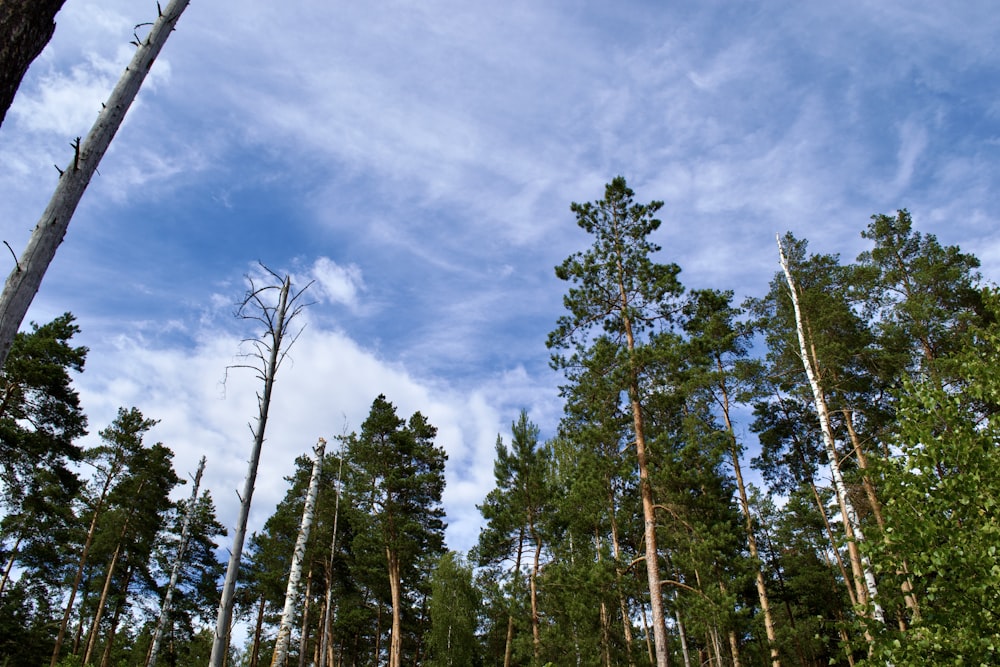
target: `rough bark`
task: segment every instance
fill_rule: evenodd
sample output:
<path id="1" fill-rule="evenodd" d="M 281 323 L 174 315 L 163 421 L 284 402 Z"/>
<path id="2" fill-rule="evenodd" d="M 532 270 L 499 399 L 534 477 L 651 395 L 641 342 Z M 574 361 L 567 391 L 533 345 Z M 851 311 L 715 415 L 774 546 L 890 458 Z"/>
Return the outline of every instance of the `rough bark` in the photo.
<path id="1" fill-rule="evenodd" d="M 30 65 L 52 38 L 56 26 L 54 20 L 56 15 L 66 0 L 0 0 L 0 126 L 4 122 L 5 116 Z"/>
<path id="2" fill-rule="evenodd" d="M 190 537 L 190 527 L 197 505 L 200 484 L 206 463 L 204 455 L 199 462 L 189 503 L 186 509 L 179 542 L 172 567 L 171 576 L 165 594 L 160 613 L 151 643 L 150 650 L 146 665 L 148 667 L 155 667 L 161 641 L 172 604 L 173 594 L 179 580 L 184 557 Z"/>
<path id="3" fill-rule="evenodd" d="M 81 142 L 79 138 L 74 142 L 75 154 L 66 169 L 61 172 L 53 196 L 38 222 L 26 247 L 7 279 L 0 297 L 0 368 L 4 365 L 15 336 L 40 285 L 43 277 L 66 233 L 70 221 L 91 179 L 136 96 L 145 78 L 189 0 L 172 0 L 154 23 L 147 37 L 139 43 L 135 54 L 85 139 Z"/>
<path id="4" fill-rule="evenodd" d="M 806 339 L 802 314 L 800 309 L 797 290 L 780 241 L 778 236 L 779 259 L 790 290 L 803 366 L 813 394 L 814 402 L 819 422 L 837 497 L 843 517 L 845 529 L 853 533 L 853 540 L 848 537 L 848 543 L 852 566 L 856 578 L 863 578 L 868 603 L 872 606 L 872 617 L 879 622 L 884 622 L 884 615 L 878 600 L 877 587 L 872 569 L 866 557 L 857 552 L 857 542 L 863 542 L 864 538 L 861 525 L 853 506 L 847 494 L 846 486 L 840 468 L 825 398 L 812 364 Z"/>
<path id="5" fill-rule="evenodd" d="M 314 449 L 314 461 L 309 485 L 305 500 L 302 517 L 293 553 L 287 585 L 284 605 L 271 664 L 271 667 L 284 667 L 290 642 L 292 620 L 300 582 L 306 546 L 313 521 L 320 480 L 320 471 L 327 441 L 320 437 Z"/>

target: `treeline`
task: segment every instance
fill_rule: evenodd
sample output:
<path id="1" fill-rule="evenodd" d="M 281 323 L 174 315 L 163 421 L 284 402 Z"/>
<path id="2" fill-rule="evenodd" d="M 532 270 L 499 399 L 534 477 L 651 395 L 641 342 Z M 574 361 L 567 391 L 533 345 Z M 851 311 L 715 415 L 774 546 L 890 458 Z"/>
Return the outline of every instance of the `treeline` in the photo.
<path id="1" fill-rule="evenodd" d="M 775 275 L 764 295 L 735 304 L 733 292 L 683 287 L 677 264 L 659 262 L 661 250 L 651 239 L 662 202 L 638 204 L 623 178 L 614 179 L 601 200 L 571 207 L 593 244 L 555 268 L 568 290 L 548 342 L 554 368 L 563 374 L 564 413 L 554 436 L 544 441 L 526 411 L 496 441 L 495 486 L 482 500 L 483 529 L 470 554 L 445 552 L 442 496 L 446 455 L 434 442 L 437 430 L 418 412 L 406 419 L 381 395 L 359 430 L 299 458 L 285 497 L 244 552 L 236 590 L 236 618 L 248 637 L 229 651 L 232 665 L 535 665 L 862 665 L 996 664 L 1000 647 L 1000 522 L 1000 429 L 1000 298 L 980 280 L 978 259 L 914 229 L 908 212 L 876 216 L 862 233 L 869 248 L 853 261 L 810 252 L 805 240 L 786 234 L 775 246 Z M 165 633 L 159 660 L 171 665 L 206 664 L 211 649 L 223 567 L 213 554 L 222 530 L 207 493 L 176 504 L 168 498 L 178 481 L 167 447 L 142 442 L 153 422 L 131 408 L 101 433 L 102 445 L 83 452 L 74 443 L 87 427 L 67 372 L 82 370 L 86 350 L 72 347 L 73 319 L 68 315 L 19 336 L 4 370 L 2 413 L 3 496 L 0 652 L 7 665 L 69 664 L 144 665 L 154 660 L 157 626 Z M 160 619 L 177 554 L 182 554 L 170 612 Z"/>

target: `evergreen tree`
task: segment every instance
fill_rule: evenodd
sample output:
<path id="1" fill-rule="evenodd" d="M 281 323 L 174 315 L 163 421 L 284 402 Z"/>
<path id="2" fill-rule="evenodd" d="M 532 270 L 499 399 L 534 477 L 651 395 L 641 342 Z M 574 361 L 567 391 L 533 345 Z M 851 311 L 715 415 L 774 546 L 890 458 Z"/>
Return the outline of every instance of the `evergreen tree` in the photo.
<path id="1" fill-rule="evenodd" d="M 593 329 L 598 329 L 621 350 L 616 375 L 621 391 L 627 395 L 633 424 L 644 526 L 645 563 L 651 608 L 657 667 L 666 667 L 668 660 L 666 628 L 661 589 L 660 558 L 657 548 L 655 505 L 650 480 L 650 462 L 644 413 L 646 394 L 644 379 L 649 361 L 647 335 L 670 320 L 681 287 L 677 280 L 677 265 L 656 263 L 652 256 L 661 249 L 648 238 L 662 223 L 654 216 L 663 203 L 655 201 L 645 205 L 633 203 L 634 194 L 622 177 L 617 177 L 606 186 L 604 199 L 591 203 L 570 205 L 579 226 L 595 238 L 590 250 L 573 254 L 556 268 L 556 276 L 572 284 L 563 300 L 569 313 L 561 317 L 548 339 L 548 347 L 571 352 L 552 356 L 555 368 L 577 367 L 594 339 Z"/>
<path id="2" fill-rule="evenodd" d="M 353 543 L 356 550 L 369 550 L 369 557 L 382 560 L 383 572 L 389 587 L 390 623 L 388 659 L 389 667 L 401 667 L 403 656 L 404 619 L 415 621 L 423 602 L 417 594 L 427 580 L 432 564 L 443 551 L 444 513 L 440 503 L 444 485 L 445 451 L 433 443 L 437 430 L 417 411 L 407 422 L 397 416 L 395 407 L 381 394 L 375 400 L 359 434 L 352 434 L 347 441 L 345 477 L 355 511 L 354 516 L 357 528 Z M 419 637 L 411 635 L 411 650 L 415 650 Z"/>

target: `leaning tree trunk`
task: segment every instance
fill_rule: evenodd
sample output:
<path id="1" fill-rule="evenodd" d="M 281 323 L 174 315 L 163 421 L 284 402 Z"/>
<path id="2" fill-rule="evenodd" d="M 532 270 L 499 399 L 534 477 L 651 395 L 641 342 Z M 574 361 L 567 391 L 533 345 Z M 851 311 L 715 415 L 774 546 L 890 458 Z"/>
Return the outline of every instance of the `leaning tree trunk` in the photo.
<path id="1" fill-rule="evenodd" d="M 302 572 L 302 564 L 305 557 L 305 551 L 315 512 L 315 506 L 319 488 L 320 474 L 326 443 L 326 439 L 320 438 L 314 449 L 315 457 L 299 530 L 294 549 L 286 590 L 285 600 L 274 651 L 270 667 L 284 667 L 290 642 L 292 618 Z"/>
<path id="2" fill-rule="evenodd" d="M 803 366 L 812 390 L 816 410 L 836 492 L 846 527 L 854 534 L 854 541 L 858 543 L 863 542 L 864 538 L 861 525 L 852 503 L 848 497 L 845 483 L 840 468 L 825 399 L 811 362 L 796 288 L 779 236 L 778 245 L 780 262 L 790 290 Z M 860 570 L 872 609 L 872 617 L 879 622 L 884 622 L 884 615 L 878 600 L 877 587 L 872 567 L 863 553 L 852 557 L 852 566 Z"/>
<path id="3" fill-rule="evenodd" d="M 234 538 L 223 586 L 209 667 L 223 667 L 229 647 L 229 636 L 235 600 L 235 587 L 243 549 L 251 504 L 276 373 L 287 351 L 281 348 L 290 322 L 301 310 L 302 306 L 293 305 L 307 287 L 289 298 L 290 278 L 285 276 L 280 288 L 274 285 L 259 287 L 249 278 L 250 288 L 237 314 L 242 319 L 254 320 L 264 325 L 265 330 L 261 338 L 251 340 L 255 351 L 247 355 L 259 362 L 261 366 L 250 364 L 264 384 L 263 392 L 257 395 L 259 411 L 256 425 L 253 429 L 254 440 L 242 494 L 239 518 L 234 530 Z M 272 289 L 280 289 L 277 306 L 267 304 L 266 298 Z M 272 271 L 266 269 L 273 278 L 278 276 Z"/>
<path id="4" fill-rule="evenodd" d="M 180 540 L 174 560 L 171 575 L 151 643 L 149 656 L 145 667 L 155 667 L 157 656 L 168 616 L 171 609 L 173 594 L 178 583 L 185 553 L 188 546 L 191 522 L 197 506 L 199 488 L 207 458 L 203 456 L 199 463 L 189 504 L 186 509 L 181 532 Z"/>
<path id="5" fill-rule="evenodd" d="M 61 171 L 55 191 L 33 232 L 27 246 L 8 277 L 0 297 L 0 369 L 4 365 L 15 336 L 40 285 L 43 277 L 66 233 L 70 221 L 91 179 L 137 94 L 145 78 L 189 0 L 172 0 L 153 24 L 148 36 L 138 44 L 135 55 L 102 109 L 86 138 L 81 142 L 79 138 L 74 141 L 75 155 L 65 171 Z M 32 0 L 32 5 L 43 5 L 52 3 Z M 0 0 L 0 8 L 9 1 Z"/>
<path id="6" fill-rule="evenodd" d="M 54 18 L 66 0 L 0 0 L 0 125 L 1 125 L 28 68 L 52 38 L 55 28 Z"/>

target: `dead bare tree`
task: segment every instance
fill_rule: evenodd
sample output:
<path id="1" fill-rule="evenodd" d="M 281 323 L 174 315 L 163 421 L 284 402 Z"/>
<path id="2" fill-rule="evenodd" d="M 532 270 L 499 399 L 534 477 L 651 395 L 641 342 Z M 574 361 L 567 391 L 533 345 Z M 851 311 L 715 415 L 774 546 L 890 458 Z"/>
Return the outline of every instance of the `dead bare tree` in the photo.
<path id="1" fill-rule="evenodd" d="M 263 383 L 263 390 L 257 394 L 259 411 L 255 426 L 251 425 L 253 443 L 243 490 L 239 497 L 241 502 L 240 513 L 234 532 L 234 539 L 223 587 L 209 667 L 223 667 L 229 644 L 229 633 L 233 612 L 235 588 L 245 537 L 251 503 L 276 373 L 301 331 L 294 334 L 288 344 L 284 345 L 289 326 L 307 304 L 298 302 L 311 283 L 291 295 L 291 278 L 286 275 L 283 279 L 271 269 L 261 265 L 266 274 L 281 284 L 258 285 L 252 276 L 247 277 L 249 288 L 236 313 L 238 318 L 258 323 L 264 328 L 259 337 L 245 339 L 243 343 L 251 349 L 244 356 L 245 362 L 230 368 L 251 368 Z M 276 304 L 272 299 L 276 290 L 277 294 Z"/>
<path id="2" fill-rule="evenodd" d="M 15 336 L 50 264 L 67 231 L 69 223 L 91 179 L 136 96 L 145 78 L 189 0 L 171 0 L 166 9 L 161 11 L 145 39 L 135 36 L 136 53 L 103 107 L 89 133 L 83 141 L 78 137 L 73 141 L 74 155 L 66 169 L 60 170 L 57 186 L 26 247 L 7 279 L 0 297 L 0 369 L 4 365 Z"/>

